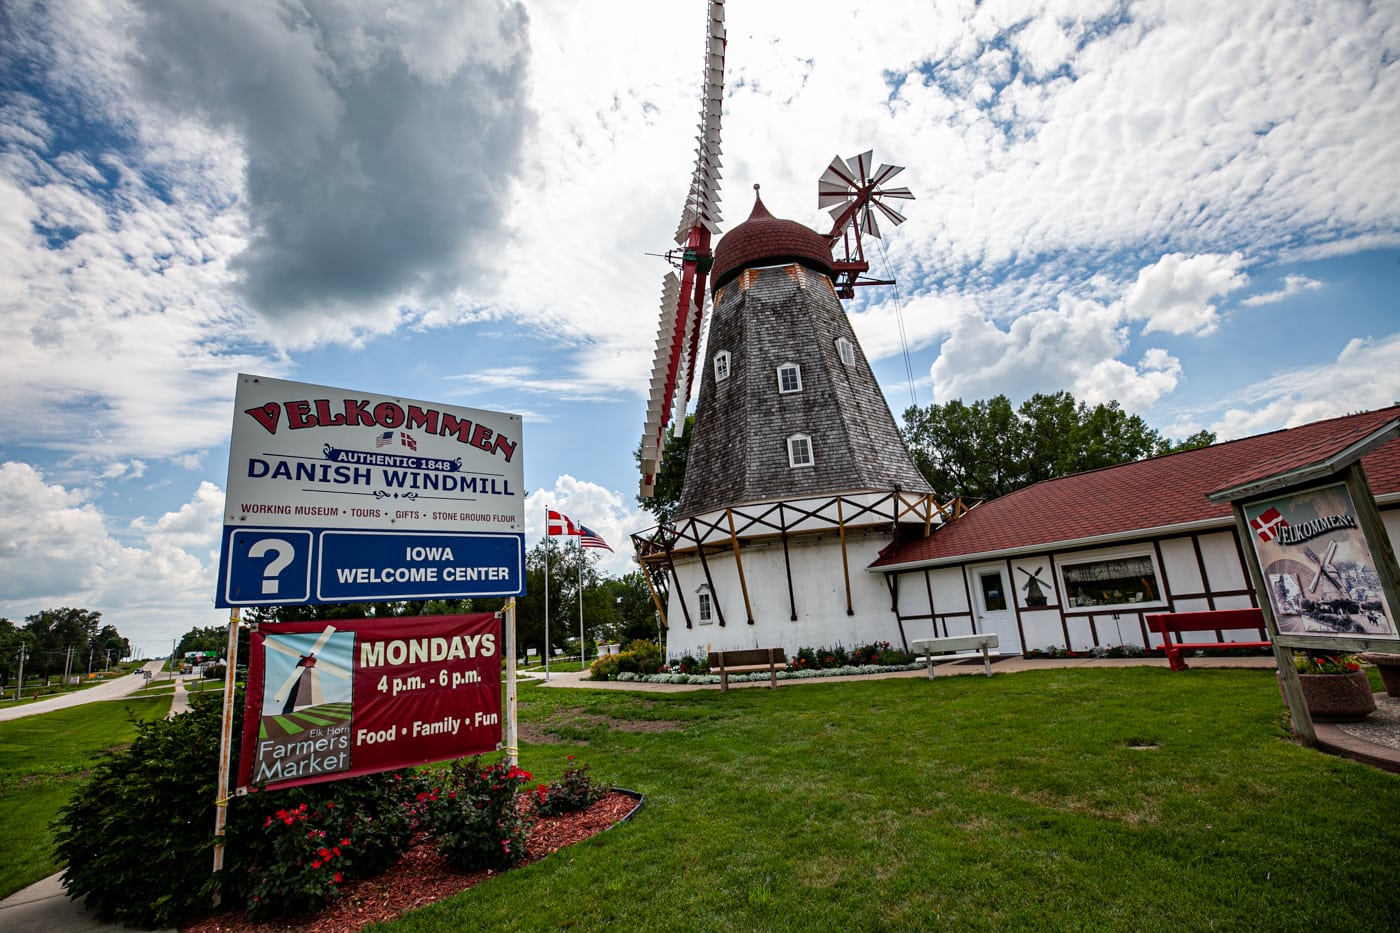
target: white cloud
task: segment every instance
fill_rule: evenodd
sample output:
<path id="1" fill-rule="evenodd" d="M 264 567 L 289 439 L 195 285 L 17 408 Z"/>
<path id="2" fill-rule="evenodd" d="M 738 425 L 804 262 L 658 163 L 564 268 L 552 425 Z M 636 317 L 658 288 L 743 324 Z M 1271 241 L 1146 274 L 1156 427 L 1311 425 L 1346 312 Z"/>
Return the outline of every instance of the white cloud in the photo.
<path id="1" fill-rule="evenodd" d="M 1125 298 L 1126 313 L 1130 319 L 1145 320 L 1144 333 L 1163 331 L 1173 334 L 1209 335 L 1219 326 L 1217 307 L 1209 302 L 1247 285 L 1248 277 L 1241 271 L 1242 257 L 1238 252 L 1227 256 L 1209 254 L 1189 256 L 1173 253 L 1164 256 L 1153 265 L 1142 269 Z"/>
<path id="2" fill-rule="evenodd" d="M 141 519 L 131 522 L 131 535 L 115 536 L 100 508 L 83 494 L 52 483 L 30 464 L 11 461 L 0 464 L 0 574 L 0 614 L 16 622 L 43 609 L 72 606 L 96 610 L 136 645 L 147 644 L 151 654 L 194 626 L 218 625 L 223 615 L 213 610 L 214 568 L 210 555 L 217 551 L 222 493 L 210 484 L 203 483 L 188 504 L 151 522 Z"/>
<path id="3" fill-rule="evenodd" d="M 619 576 L 637 569 L 629 534 L 654 526 L 655 522 L 648 514 L 630 507 L 616 491 L 564 474 L 557 477 L 552 488 L 536 490 L 528 496 L 525 503 L 527 547 L 532 548 L 544 538 L 547 510 L 555 510 L 588 527 L 602 537 L 613 550 L 596 549 L 600 571 L 607 575 Z M 574 543 L 558 537 L 556 544 L 564 543 L 573 548 Z"/>
<path id="4" fill-rule="evenodd" d="M 1304 292 L 1323 288 L 1323 283 L 1303 275 L 1285 275 L 1284 280 L 1284 287 L 1274 291 L 1251 296 L 1243 299 L 1241 304 L 1248 306 L 1254 306 L 1277 303 Z"/>
<path id="5" fill-rule="evenodd" d="M 1037 393 L 1068 389 L 1075 397 L 1091 404 L 1116 399 L 1130 410 L 1147 408 L 1175 387 L 1181 371 L 1180 362 L 1160 348 L 1147 351 L 1135 367 L 1117 360 L 1129 345 L 1120 307 L 1064 297 L 1057 308 L 1030 312 L 1014 319 L 1005 331 L 973 310 L 958 315 L 931 368 L 936 403 L 955 398 L 978 399 L 1004 394 L 1015 400 Z"/>

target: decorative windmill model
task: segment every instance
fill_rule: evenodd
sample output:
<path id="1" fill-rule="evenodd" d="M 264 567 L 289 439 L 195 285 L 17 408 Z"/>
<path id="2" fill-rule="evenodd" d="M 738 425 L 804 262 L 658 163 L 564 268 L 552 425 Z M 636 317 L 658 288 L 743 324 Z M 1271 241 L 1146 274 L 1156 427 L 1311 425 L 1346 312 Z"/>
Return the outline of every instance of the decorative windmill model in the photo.
<path id="1" fill-rule="evenodd" d="M 706 312 L 705 286 L 714 258 L 709 244 L 719 231 L 720 127 L 722 105 L 725 40 L 723 0 L 709 2 L 705 75 L 695 168 L 675 240 L 679 247 L 666 256 L 681 272 L 669 271 L 664 280 L 647 415 L 642 439 L 640 495 L 651 498 L 665 445 L 666 430 L 673 420 L 682 431 Z M 892 280 L 864 279 L 869 267 L 863 252 L 863 236 L 880 237 L 877 213 L 898 226 L 906 217 L 883 202 L 885 198 L 913 199 L 909 188 L 885 188 L 885 184 L 904 169 L 884 163 L 874 172 L 871 150 L 848 159 L 834 158 L 819 181 L 818 207 L 829 208 L 835 224 L 825 238 L 830 249 L 842 244 L 845 258 L 833 262 L 833 283 L 840 298 L 852 298 L 856 286 L 892 284 Z"/>
<path id="2" fill-rule="evenodd" d="M 282 713 L 286 715 L 307 708 L 321 705 L 324 701 L 322 682 L 323 675 L 327 675 L 349 682 L 352 674 L 345 669 L 317 657 L 336 630 L 333 626 L 327 626 L 309 651 L 303 654 L 273 639 L 268 639 L 264 645 L 269 649 L 298 659 L 292 671 L 272 697 L 275 704 L 283 704 Z"/>

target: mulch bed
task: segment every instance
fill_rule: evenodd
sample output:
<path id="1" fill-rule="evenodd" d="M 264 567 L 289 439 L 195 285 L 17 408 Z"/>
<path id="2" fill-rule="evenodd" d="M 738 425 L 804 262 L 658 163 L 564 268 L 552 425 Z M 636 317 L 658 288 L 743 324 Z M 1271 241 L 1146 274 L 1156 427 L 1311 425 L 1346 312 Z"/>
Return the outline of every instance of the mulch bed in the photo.
<path id="1" fill-rule="evenodd" d="M 341 888 L 341 896 L 321 913 L 300 918 L 253 922 L 246 919 L 241 908 L 213 914 L 181 927 L 182 933 L 354 933 L 370 923 L 387 921 L 450 895 L 454 895 L 500 873 L 493 871 L 459 872 L 447 866 L 429 841 L 419 841 L 412 846 L 398 863 L 377 877 L 347 881 Z M 637 798 L 613 791 L 584 811 L 536 820 L 528 842 L 525 864 L 536 861 L 612 827 L 628 815 L 638 804 Z"/>

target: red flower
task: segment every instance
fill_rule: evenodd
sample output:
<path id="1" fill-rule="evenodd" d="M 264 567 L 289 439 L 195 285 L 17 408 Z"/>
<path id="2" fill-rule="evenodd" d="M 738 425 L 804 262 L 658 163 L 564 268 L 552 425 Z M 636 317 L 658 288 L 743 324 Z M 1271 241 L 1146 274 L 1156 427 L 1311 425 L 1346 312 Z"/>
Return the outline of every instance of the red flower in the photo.
<path id="1" fill-rule="evenodd" d="M 343 881 L 343 876 L 341 872 L 336 872 L 333 877 L 334 882 L 338 884 Z"/>

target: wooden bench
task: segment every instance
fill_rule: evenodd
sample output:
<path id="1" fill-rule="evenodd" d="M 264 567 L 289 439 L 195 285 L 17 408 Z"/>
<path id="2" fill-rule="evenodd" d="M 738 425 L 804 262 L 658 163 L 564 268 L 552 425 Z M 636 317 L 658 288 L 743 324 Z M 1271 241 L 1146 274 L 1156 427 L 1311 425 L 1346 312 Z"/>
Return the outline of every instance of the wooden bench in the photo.
<path id="1" fill-rule="evenodd" d="M 783 648 L 768 648 L 719 651 L 708 652 L 708 660 L 711 672 L 720 674 L 721 691 L 728 691 L 728 679 L 731 674 L 738 674 L 768 671 L 770 675 L 770 689 L 776 688 L 776 674 L 778 670 L 785 670 L 788 666 Z"/>
<path id="2" fill-rule="evenodd" d="M 986 675 L 991 677 L 990 658 L 990 649 L 996 649 L 999 645 L 998 636 L 994 633 L 977 634 L 916 639 L 910 643 L 916 653 L 923 654 L 928 668 L 928 677 L 933 680 L 935 671 L 934 666 L 935 662 L 977 656 L 949 654 L 951 652 L 981 650 Z M 944 657 L 934 657 L 941 653 Z"/>
<path id="3" fill-rule="evenodd" d="M 1259 608 L 1186 612 L 1163 614 L 1149 614 L 1145 616 L 1149 630 L 1163 637 L 1163 648 L 1172 671 L 1180 671 L 1189 668 L 1181 652 L 1196 650 L 1226 648 L 1271 648 L 1270 641 L 1221 641 L 1189 643 L 1173 642 L 1171 635 L 1186 632 L 1216 632 L 1218 638 L 1220 630 L 1237 629 L 1256 629 L 1262 631 L 1266 628 L 1262 612 Z"/>

